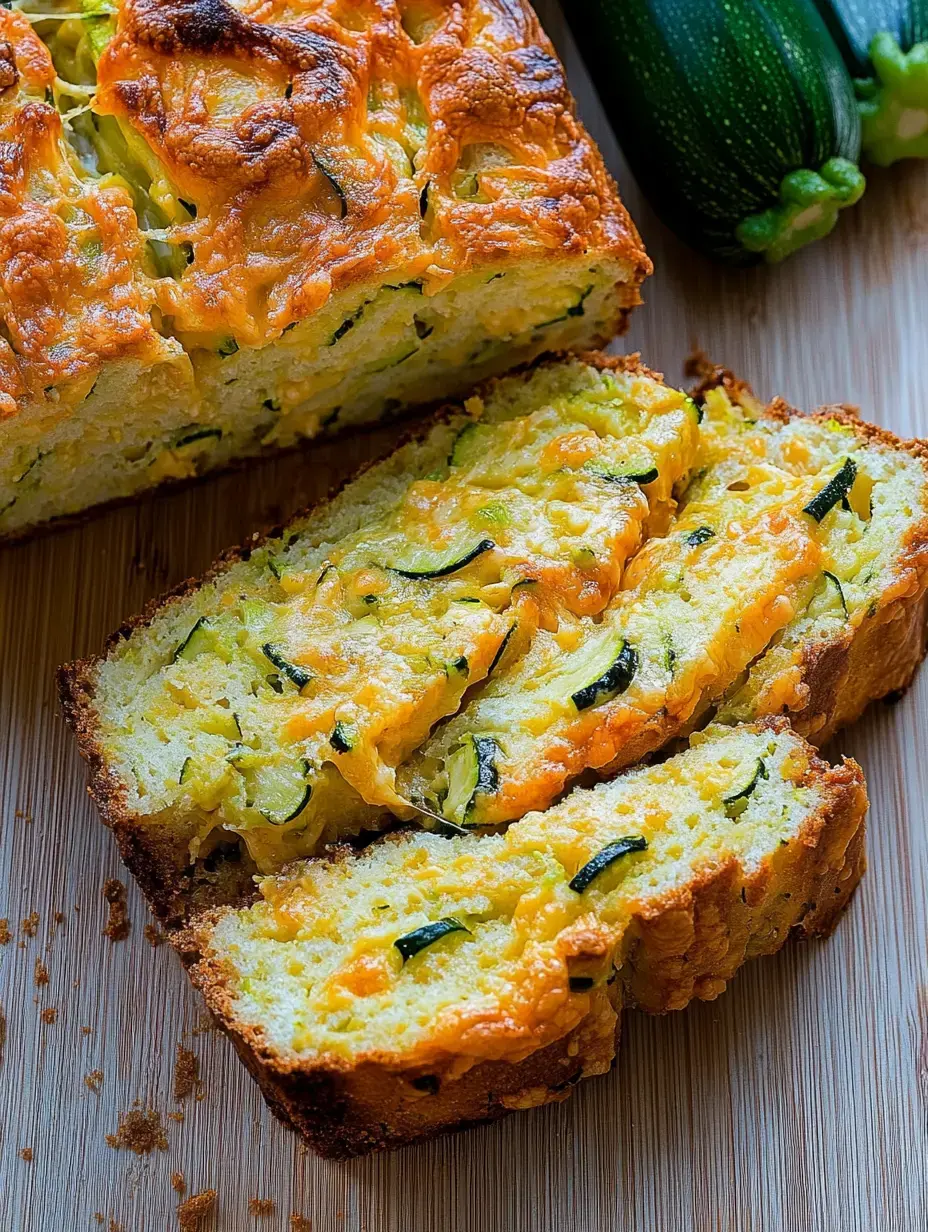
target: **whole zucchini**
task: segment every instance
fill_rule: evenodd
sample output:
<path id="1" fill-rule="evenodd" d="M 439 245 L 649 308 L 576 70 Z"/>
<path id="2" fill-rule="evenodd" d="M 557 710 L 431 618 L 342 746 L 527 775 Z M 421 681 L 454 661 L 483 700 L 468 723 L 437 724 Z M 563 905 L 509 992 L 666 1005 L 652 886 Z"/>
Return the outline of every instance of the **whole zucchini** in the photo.
<path id="1" fill-rule="evenodd" d="M 883 167 L 905 157 L 928 158 L 928 0 L 816 0 L 855 81 L 862 123 L 862 149 L 867 158 Z"/>
<path id="2" fill-rule="evenodd" d="M 574 0 L 564 9 L 635 177 L 660 217 L 692 247 L 729 262 L 777 261 L 834 228 L 839 210 L 858 200 L 866 184 L 856 164 L 860 149 L 860 124 L 853 84 L 835 44 L 811 0 Z"/>

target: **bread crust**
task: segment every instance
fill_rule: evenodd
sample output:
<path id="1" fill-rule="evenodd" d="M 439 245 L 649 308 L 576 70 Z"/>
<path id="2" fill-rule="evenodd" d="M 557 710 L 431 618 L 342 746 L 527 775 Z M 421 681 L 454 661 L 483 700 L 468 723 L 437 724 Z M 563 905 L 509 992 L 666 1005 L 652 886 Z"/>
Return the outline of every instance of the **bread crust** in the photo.
<path id="1" fill-rule="evenodd" d="M 178 926 L 196 910 L 211 903 L 246 902 L 255 896 L 250 877 L 255 870 L 243 852 L 231 867 L 218 857 L 213 873 L 178 861 L 176 846 L 159 840 L 154 828 L 138 822 L 127 807 L 125 788 L 106 763 L 94 700 L 94 677 L 100 663 L 116 645 L 152 623 L 169 605 L 178 602 L 310 513 L 321 515 L 333 499 L 407 443 L 423 440 L 434 427 L 459 411 L 457 403 L 439 406 L 379 459 L 366 463 L 322 500 L 296 513 L 286 524 L 252 536 L 242 545 L 224 552 L 199 579 L 189 579 L 151 603 L 107 638 L 102 655 L 61 666 L 56 677 L 62 709 L 90 771 L 89 791 L 105 823 L 113 830 L 122 856 L 157 916 L 168 925 Z M 805 649 L 797 707 L 788 715 L 793 726 L 819 747 L 845 724 L 857 718 L 869 702 L 906 688 L 928 647 L 928 516 L 911 527 L 898 568 L 898 580 L 892 595 L 880 597 L 875 613 L 856 629 L 845 629 L 838 637 Z M 868 440 L 911 453 L 928 463 L 928 447 L 920 441 L 901 441 L 885 430 L 861 421 L 846 407 L 815 411 L 812 418 L 838 418 Z M 608 774 L 639 760 L 677 734 L 659 713 L 615 763 L 602 770 Z M 611 356 L 585 351 L 577 357 L 600 370 L 632 372 L 663 380 L 662 374 L 643 365 L 638 354 Z M 722 384 L 737 398 L 751 397 L 748 387 L 725 370 L 713 370 L 711 383 Z M 783 422 L 805 414 L 776 399 L 764 413 Z M 538 368 L 568 358 L 554 352 L 508 373 L 527 377 Z M 484 382 L 475 392 L 486 398 L 505 376 Z M 697 396 L 711 386 L 708 379 L 696 391 Z"/>
<path id="2" fill-rule="evenodd" d="M 589 1010 L 574 1029 L 519 1060 L 477 1061 L 449 1055 L 444 1064 L 424 1064 L 414 1056 L 369 1053 L 349 1062 L 338 1058 L 312 1063 L 274 1051 L 259 1028 L 238 1020 L 231 992 L 232 978 L 224 960 L 210 951 L 209 936 L 220 912 L 210 911 L 173 937 L 193 982 L 256 1080 L 275 1115 L 302 1134 L 314 1151 L 337 1159 L 405 1145 L 422 1138 L 500 1118 L 512 1110 L 564 1099 L 582 1077 L 604 1072 L 612 1060 L 620 1003 L 656 1013 L 682 1008 L 692 999 L 714 1000 L 746 959 L 778 950 L 790 936 L 809 938 L 830 934 L 864 872 L 864 819 L 868 804 L 862 770 L 849 758 L 834 769 L 811 752 L 801 784 L 817 785 L 823 801 L 783 851 L 765 857 L 751 873 L 734 858 L 704 867 L 689 884 L 641 903 L 614 954 L 618 980 L 589 994 Z M 788 726 L 784 720 L 768 719 L 760 724 L 778 731 Z"/>

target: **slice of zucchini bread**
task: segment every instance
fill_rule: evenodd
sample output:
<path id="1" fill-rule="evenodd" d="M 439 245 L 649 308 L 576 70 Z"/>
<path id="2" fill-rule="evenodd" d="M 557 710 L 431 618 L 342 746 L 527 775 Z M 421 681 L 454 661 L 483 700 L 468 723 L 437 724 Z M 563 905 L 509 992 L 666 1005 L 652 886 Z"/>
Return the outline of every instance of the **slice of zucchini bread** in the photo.
<path id="1" fill-rule="evenodd" d="M 346 848 L 261 881 L 261 901 L 247 909 L 217 909 L 196 920 L 177 940 L 195 983 L 258 1080 L 272 1108 L 323 1154 L 345 1158 L 564 1098 L 579 1079 L 609 1069 L 622 1002 L 656 1012 L 682 1007 L 692 998 L 714 999 L 745 959 L 777 950 L 792 931 L 806 937 L 829 932 L 863 871 L 866 792 L 860 768 L 851 760 L 831 769 L 780 719 L 735 728 L 716 727 L 694 736 L 691 748 L 661 764 L 637 769 L 592 789 L 578 789 L 545 814 L 532 813 L 500 835 L 441 836 L 408 830 L 380 840 L 359 853 Z"/>
<path id="2" fill-rule="evenodd" d="M 354 0 L 296 0 L 284 9 L 201 0 L 14 0 L 0 8 L 0 136 L 4 148 L 0 229 L 0 538 L 20 535 L 40 523 L 338 428 L 391 416 L 403 407 L 461 393 L 463 385 L 559 346 L 598 345 L 620 331 L 651 266 L 598 153 L 577 119 L 561 66 L 526 0 L 399 0 L 394 4 L 359 4 Z"/>
<path id="3" fill-rule="evenodd" d="M 722 388 L 705 394 L 703 409 L 631 361 L 590 356 L 549 361 L 490 385 L 311 514 L 226 560 L 198 587 L 190 586 L 115 635 L 105 657 L 62 669 L 64 707 L 93 770 L 91 790 L 157 913 L 176 921 L 198 904 L 230 900 L 250 891 L 253 872 L 269 873 L 331 841 L 419 815 L 427 826 L 496 826 L 547 806 L 588 770 L 608 775 L 705 723 L 714 715 L 727 722 L 787 711 L 818 740 L 869 701 L 906 683 L 923 652 L 928 558 L 928 464 L 923 446 L 903 443 L 837 410 L 813 415 L 743 406 Z"/>
<path id="4" fill-rule="evenodd" d="M 205 893 L 213 894 L 211 861 L 236 884 L 257 868 L 267 873 L 333 839 L 413 812 L 396 788 L 395 770 L 481 680 L 520 656 L 541 624 L 594 622 L 621 585 L 623 566 L 643 536 L 666 528 L 675 506 L 673 491 L 687 479 L 698 445 L 697 406 L 632 361 L 548 362 L 496 383 L 438 419 L 429 430 L 279 534 L 230 556 L 198 587 L 191 585 L 116 635 L 104 659 L 73 665 L 61 674 L 65 709 L 94 768 L 92 791 L 134 871 L 162 916 L 189 907 L 187 872 L 206 876 Z M 216 846 L 240 836 L 249 858 L 236 869 Z"/>

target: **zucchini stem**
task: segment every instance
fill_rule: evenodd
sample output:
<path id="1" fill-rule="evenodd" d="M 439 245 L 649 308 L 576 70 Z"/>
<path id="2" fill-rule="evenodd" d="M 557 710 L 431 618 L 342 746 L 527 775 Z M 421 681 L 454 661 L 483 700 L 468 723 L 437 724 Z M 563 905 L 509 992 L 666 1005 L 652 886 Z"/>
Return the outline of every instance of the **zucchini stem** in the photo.
<path id="1" fill-rule="evenodd" d="M 870 57 L 874 70 L 874 77 L 854 80 L 862 126 L 862 149 L 867 158 L 877 166 L 887 166 L 903 158 L 928 158 L 928 42 L 917 43 L 905 53 L 891 32 L 881 32 L 874 37 L 870 46 Z"/>
<path id="2" fill-rule="evenodd" d="M 779 204 L 743 220 L 736 229 L 736 238 L 748 251 L 761 254 L 768 263 L 778 262 L 805 245 L 826 236 L 834 227 L 840 210 L 856 203 L 863 194 L 866 182 L 858 167 L 847 159 L 836 157 L 826 161 L 818 172 L 803 168 L 788 173 L 782 180 L 779 191 Z"/>

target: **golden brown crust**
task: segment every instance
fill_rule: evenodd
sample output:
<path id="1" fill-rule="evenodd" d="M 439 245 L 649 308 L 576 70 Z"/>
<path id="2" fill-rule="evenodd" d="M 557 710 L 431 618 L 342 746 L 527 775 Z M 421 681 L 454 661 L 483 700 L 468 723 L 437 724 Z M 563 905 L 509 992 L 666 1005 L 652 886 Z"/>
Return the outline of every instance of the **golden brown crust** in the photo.
<path id="1" fill-rule="evenodd" d="M 386 0 L 256 0 L 236 8 L 224 0 L 122 0 L 114 34 L 99 60 L 93 114 L 129 133 L 128 162 L 139 166 L 136 189 L 154 178 L 159 211 L 168 211 L 158 241 L 191 257 L 181 276 L 161 276 L 150 256 L 145 232 L 121 177 L 87 175 L 69 151 L 53 96 L 56 74 L 49 52 L 23 14 L 0 9 L 0 314 L 8 329 L 0 340 L 0 417 L 20 411 L 67 415 L 87 394 L 103 365 L 129 355 L 149 364 L 176 353 L 175 337 L 189 350 L 232 336 L 242 345 L 264 346 L 348 286 L 394 277 L 421 279 L 426 295 L 471 269 L 588 255 L 624 269 L 615 294 L 615 327 L 639 300 L 638 286 L 652 267 L 598 152 L 577 118 L 561 65 L 526 0 L 428 0 L 434 21 L 411 28 L 405 6 Z M 29 189 L 35 175 L 43 177 L 41 198 Z"/>
<path id="2" fill-rule="evenodd" d="M 40 403 L 54 411 L 60 383 L 70 383 L 81 398 L 89 391 L 94 373 L 104 363 L 131 355 L 150 362 L 159 357 L 166 345 L 151 325 L 152 292 L 140 272 L 143 241 L 129 194 L 124 187 L 79 176 L 69 153 L 59 113 L 47 99 L 56 78 L 51 56 L 24 15 L 0 8 L 0 37 L 3 43 L 6 84 L 0 93 L 0 316 L 5 326 L 0 342 L 0 421 L 28 404 Z"/>
<path id="3" fill-rule="evenodd" d="M 606 1072 L 614 1059 L 620 1021 L 606 994 L 600 993 L 589 1016 L 573 1031 L 519 1062 L 491 1061 L 478 1064 L 449 1080 L 432 1069 L 386 1067 L 373 1060 L 349 1069 L 282 1070 L 255 1050 L 247 1036 L 222 1024 L 244 1064 L 254 1076 L 270 1108 L 283 1123 L 298 1131 L 315 1151 L 324 1157 L 342 1159 L 411 1144 L 415 1141 L 501 1119 L 512 1111 L 565 1100 L 582 1078 Z"/>
<path id="4" fill-rule="evenodd" d="M 115 35 L 100 60 L 97 111 L 119 117 L 143 137 L 184 199 L 197 205 L 196 219 L 173 229 L 176 240 L 193 244 L 194 259 L 180 284 L 167 280 L 158 288 L 159 304 L 182 334 L 223 330 L 256 345 L 322 306 L 332 292 L 395 268 L 439 286 L 450 275 L 490 261 L 508 263 L 536 255 L 594 252 L 626 262 L 638 282 L 651 268 L 602 161 L 576 118 L 562 68 L 530 7 L 521 0 L 502 6 L 482 0 L 438 0 L 424 6 L 433 18 L 413 29 L 402 6 L 386 1 L 306 0 L 295 5 L 270 0 L 236 9 L 223 0 L 122 0 Z M 471 149 L 497 145 L 506 164 L 481 173 L 479 194 L 461 195 L 460 171 Z M 231 71 L 250 82 L 255 101 L 233 116 L 213 116 L 214 97 Z M 424 136 L 410 137 L 418 117 L 428 121 Z M 261 253 L 261 265 L 244 265 L 251 253 Z M 634 287 L 625 307 L 638 301 Z"/>
<path id="5" fill-rule="evenodd" d="M 683 1008 L 692 998 L 714 1000 L 746 959 L 777 951 L 791 935 L 810 938 L 829 934 L 864 872 L 864 820 L 868 804 L 862 770 L 852 759 L 832 768 L 809 751 L 809 762 L 799 785 L 814 786 L 824 799 L 791 842 L 749 870 L 733 857 L 720 864 L 709 864 L 687 885 L 640 903 L 614 956 L 619 978 L 610 988 L 594 990 L 587 1015 L 573 1029 L 518 1061 L 488 1061 L 476 1065 L 450 1054 L 443 1065 L 417 1066 L 414 1056 L 361 1055 L 356 1061 L 305 1062 L 274 1052 L 260 1028 L 239 1020 L 232 995 L 233 974 L 209 946 L 210 931 L 221 912 L 209 912 L 173 938 L 193 981 L 260 1086 L 272 1110 L 323 1155 L 340 1158 L 410 1143 L 420 1138 L 498 1118 L 513 1109 L 564 1099 L 579 1078 L 604 1071 L 611 1061 L 616 1008 L 622 1002 L 654 1013 Z M 763 720 L 775 732 L 788 727 L 784 719 Z M 327 858 L 351 858 L 342 853 Z"/>

